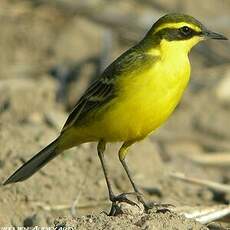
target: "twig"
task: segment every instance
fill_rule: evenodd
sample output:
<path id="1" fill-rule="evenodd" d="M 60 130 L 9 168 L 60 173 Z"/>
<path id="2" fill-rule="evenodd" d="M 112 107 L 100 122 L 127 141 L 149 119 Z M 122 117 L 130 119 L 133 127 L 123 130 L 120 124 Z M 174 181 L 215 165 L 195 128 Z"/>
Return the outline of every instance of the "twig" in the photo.
<path id="1" fill-rule="evenodd" d="M 159 132 L 156 136 L 155 134 L 154 140 L 164 142 L 165 144 L 169 143 L 188 142 L 186 141 L 193 142 L 199 144 L 205 148 L 208 147 L 209 149 L 211 148 L 218 151 L 219 149 L 227 151 L 230 149 L 230 144 L 229 140 L 219 139 L 214 138 L 210 136 L 206 135 L 196 132 L 192 132 L 184 133 L 167 131 L 163 130 L 165 131 Z"/>
<path id="2" fill-rule="evenodd" d="M 179 179 L 183 181 L 195 184 L 204 186 L 216 192 L 226 193 L 230 193 L 230 186 L 228 185 L 222 184 L 215 182 L 207 180 L 194 178 L 195 177 L 188 177 L 186 176 L 182 173 L 170 173 L 170 176 L 174 178 Z"/>
<path id="3" fill-rule="evenodd" d="M 76 208 L 78 204 L 80 197 L 82 193 L 83 188 L 86 182 L 87 176 L 88 175 L 86 175 L 83 180 L 81 184 L 80 183 L 79 191 L 74 201 L 71 206 L 70 210 L 71 212 L 71 214 L 74 218 L 76 215 Z"/>
<path id="4" fill-rule="evenodd" d="M 46 211 L 55 211 L 66 210 L 72 208 L 72 205 L 55 205 L 51 206 L 47 204 L 40 202 L 33 202 L 34 205 Z M 97 207 L 102 206 L 106 206 L 110 204 L 108 201 L 104 201 L 106 202 L 98 202 L 92 203 L 94 202 L 86 203 L 79 205 L 79 204 L 75 206 L 75 208 L 80 209 L 88 209 Z"/>
<path id="5" fill-rule="evenodd" d="M 203 206 L 194 207 L 188 206 L 184 206 L 173 208 L 172 209 L 177 212 L 184 215 L 185 217 L 194 219 L 203 224 L 205 224 L 221 219 L 226 220 L 222 218 L 230 215 L 230 205 L 215 205 L 217 206 L 201 207 Z M 228 221 L 230 220 L 226 219 L 227 222 L 230 222 Z"/>
<path id="6" fill-rule="evenodd" d="M 214 152 L 210 153 L 198 153 L 193 155 L 191 154 L 180 154 L 182 155 L 190 160 L 191 160 L 196 163 L 201 164 L 208 166 L 214 166 L 229 167 L 230 165 L 230 153 L 228 152 Z"/>

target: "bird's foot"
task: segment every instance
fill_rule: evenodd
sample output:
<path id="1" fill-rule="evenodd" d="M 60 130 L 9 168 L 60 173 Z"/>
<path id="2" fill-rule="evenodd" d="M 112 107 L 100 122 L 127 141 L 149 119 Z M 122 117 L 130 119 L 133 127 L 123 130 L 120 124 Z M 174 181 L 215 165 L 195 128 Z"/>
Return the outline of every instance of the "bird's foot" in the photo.
<path id="1" fill-rule="evenodd" d="M 146 213 L 150 212 L 149 211 L 154 209 L 157 213 L 163 213 L 170 212 L 170 208 L 174 207 L 175 206 L 171 204 L 167 204 L 156 202 L 145 202 L 143 199 L 143 203 L 140 201 L 143 205 Z"/>
<path id="2" fill-rule="evenodd" d="M 170 212 L 170 207 L 174 207 L 173 206 L 172 204 L 166 204 L 155 202 L 147 202 L 143 199 L 143 195 L 141 193 L 137 192 L 131 192 L 129 193 L 123 193 L 116 196 L 115 195 L 111 195 L 110 199 L 112 202 L 112 206 L 110 211 L 108 215 L 110 216 L 114 216 L 122 213 L 121 206 L 118 204 L 122 203 L 126 203 L 132 206 L 135 206 L 141 209 L 139 205 L 135 202 L 127 198 L 127 196 L 132 195 L 136 197 L 139 203 L 140 203 L 143 205 L 144 209 L 142 209 L 145 213 L 149 213 L 150 210 L 154 210 L 155 212 L 160 213 Z"/>
<path id="3" fill-rule="evenodd" d="M 137 197 L 141 195 L 140 194 L 135 192 L 131 192 L 127 193 L 122 193 L 116 196 L 114 195 L 111 196 L 110 199 L 112 202 L 113 203 L 117 203 L 124 202 L 130 204 L 130 205 L 139 207 L 138 204 L 131 200 L 126 197 L 129 195 L 133 195 Z"/>
<path id="4" fill-rule="evenodd" d="M 136 192 L 136 195 L 139 202 L 143 205 L 144 209 L 144 210 L 147 214 L 151 209 L 156 209 L 157 212 L 163 212 L 163 213 L 171 210 L 169 208 L 173 206 L 174 205 L 169 204 L 165 204 L 154 202 L 146 202 L 144 199 L 142 194 L 138 192 Z"/>
<path id="5" fill-rule="evenodd" d="M 138 206 L 136 207 L 140 208 L 138 204 L 131 200 L 126 197 L 129 195 L 133 195 L 137 197 L 141 195 L 140 194 L 135 192 L 131 192 L 129 193 L 122 193 L 118 195 L 117 196 L 113 195 L 110 196 L 110 200 L 112 201 L 112 206 L 110 211 L 108 215 L 110 216 L 114 216 L 115 214 L 119 213 L 119 209 L 120 209 L 118 205 L 118 204 L 124 202 L 122 203 L 126 203 L 132 206 Z"/>

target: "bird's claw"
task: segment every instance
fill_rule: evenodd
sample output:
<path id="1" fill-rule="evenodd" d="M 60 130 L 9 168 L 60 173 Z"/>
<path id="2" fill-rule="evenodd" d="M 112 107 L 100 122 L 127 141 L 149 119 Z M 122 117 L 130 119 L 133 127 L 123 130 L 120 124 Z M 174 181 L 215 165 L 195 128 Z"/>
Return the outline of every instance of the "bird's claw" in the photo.
<path id="1" fill-rule="evenodd" d="M 113 204 L 114 203 L 119 203 L 124 202 L 130 204 L 130 205 L 139 207 L 136 203 L 132 201 L 127 198 L 127 195 L 133 195 L 138 196 L 137 193 L 133 192 L 129 192 L 131 193 L 122 193 L 116 196 L 115 195 L 110 198 Z"/>
<path id="2" fill-rule="evenodd" d="M 110 199 L 112 202 L 112 206 L 110 211 L 109 216 L 113 216 L 118 213 L 119 213 L 120 208 L 119 208 L 118 204 L 123 202 L 129 204 L 133 206 L 137 206 L 139 209 L 140 207 L 138 204 L 131 200 L 127 198 L 128 195 L 132 195 L 136 196 L 138 201 L 143 205 L 144 209 L 144 210 L 147 214 L 151 209 L 156 209 L 156 212 L 161 213 L 170 212 L 170 207 L 174 207 L 173 206 L 172 204 L 165 204 L 154 202 L 148 202 L 148 203 L 144 201 L 143 196 L 141 193 L 137 192 L 132 192 L 128 193 L 122 193 L 116 196 L 115 195 L 111 195 Z"/>
<path id="3" fill-rule="evenodd" d="M 144 200 L 143 195 L 139 192 L 134 192 L 136 193 L 132 193 L 137 196 L 138 201 L 142 204 L 146 213 L 148 213 L 148 211 L 154 208 L 157 209 L 157 212 L 161 212 L 164 213 L 170 211 L 170 207 L 174 207 L 174 205 L 170 204 L 165 204 L 154 202 L 148 202 L 148 203 Z"/>
<path id="4" fill-rule="evenodd" d="M 152 209 L 156 209 L 156 212 L 161 213 L 170 212 L 170 207 L 174 207 L 174 205 L 170 204 L 159 203 L 155 202 L 149 202 L 148 204 L 146 203 L 143 204 L 146 212 L 147 212 Z"/>
<path id="5" fill-rule="evenodd" d="M 113 195 L 110 196 L 110 200 L 112 201 L 112 206 L 110 211 L 108 215 L 111 216 L 112 216 L 116 215 L 119 211 L 120 208 L 119 208 L 118 204 L 122 202 L 129 204 L 133 206 L 138 206 L 136 207 L 140 208 L 138 205 L 138 204 L 133 201 L 128 199 L 127 196 L 128 195 L 135 195 L 136 197 L 140 196 L 140 194 L 135 192 L 132 192 L 128 193 L 122 193 L 118 195 L 117 196 Z"/>

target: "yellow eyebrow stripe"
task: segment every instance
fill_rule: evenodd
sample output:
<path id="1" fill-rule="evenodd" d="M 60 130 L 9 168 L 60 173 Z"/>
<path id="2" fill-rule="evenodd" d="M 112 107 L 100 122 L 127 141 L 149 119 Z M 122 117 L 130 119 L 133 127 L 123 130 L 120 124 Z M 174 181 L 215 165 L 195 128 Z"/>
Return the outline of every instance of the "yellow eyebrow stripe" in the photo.
<path id="1" fill-rule="evenodd" d="M 176 23 L 166 23 L 157 28 L 155 28 L 157 29 L 153 32 L 156 33 L 161 30 L 166 28 L 170 28 L 174 29 L 173 28 L 177 29 L 183 27 L 183 26 L 187 26 L 191 28 L 192 29 L 197 32 L 201 32 L 201 29 L 197 26 L 196 25 L 184 22 L 178 22 L 180 23 L 176 22 L 178 23 L 174 22 Z"/>

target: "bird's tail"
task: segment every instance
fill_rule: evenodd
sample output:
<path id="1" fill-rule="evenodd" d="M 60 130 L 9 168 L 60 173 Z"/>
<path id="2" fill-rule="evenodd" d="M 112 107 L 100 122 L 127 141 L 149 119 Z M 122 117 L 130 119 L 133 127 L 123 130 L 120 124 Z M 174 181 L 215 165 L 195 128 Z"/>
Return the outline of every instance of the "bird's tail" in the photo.
<path id="1" fill-rule="evenodd" d="M 30 177 L 31 176 L 41 168 L 46 165 L 49 161 L 56 157 L 60 152 L 59 150 L 58 152 L 57 145 L 58 141 L 57 139 L 51 143 L 46 147 L 25 163 L 8 178 L 3 184 L 4 185 L 17 182 L 22 181 Z"/>

